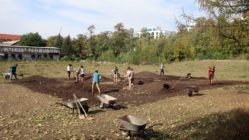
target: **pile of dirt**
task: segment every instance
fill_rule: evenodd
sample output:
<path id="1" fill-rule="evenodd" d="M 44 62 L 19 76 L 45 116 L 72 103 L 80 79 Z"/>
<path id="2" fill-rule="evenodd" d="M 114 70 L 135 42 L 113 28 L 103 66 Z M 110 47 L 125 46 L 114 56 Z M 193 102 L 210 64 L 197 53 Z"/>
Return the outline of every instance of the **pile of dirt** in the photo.
<path id="1" fill-rule="evenodd" d="M 118 104 L 125 106 L 128 105 L 139 105 L 160 100 L 164 98 L 169 97 L 180 95 L 187 95 L 185 91 L 186 87 L 193 85 L 200 87 L 200 89 L 215 88 L 220 87 L 228 85 L 242 84 L 246 82 L 232 81 L 216 81 L 214 85 L 210 86 L 208 80 L 204 78 L 199 77 L 188 79 L 184 78 L 180 81 L 178 81 L 180 77 L 178 76 L 161 76 L 154 73 L 144 71 L 135 75 L 135 87 L 131 90 L 127 90 L 127 81 L 124 80 L 118 83 L 113 83 L 112 79 L 102 76 L 100 84 L 101 89 L 102 93 L 110 95 L 118 99 Z M 40 76 L 31 76 L 21 80 L 17 80 L 12 82 L 12 83 L 24 86 L 36 92 L 37 92 L 54 96 L 61 98 L 65 101 L 73 99 L 73 94 L 79 97 L 82 97 L 90 99 L 88 103 L 90 106 L 99 104 L 99 100 L 96 96 L 98 91 L 95 88 L 95 94 L 92 94 L 91 87 L 92 85 L 91 76 L 86 76 L 84 83 L 80 82 L 76 82 L 73 80 L 69 80 L 65 78 L 48 78 Z M 165 88 L 165 84 L 169 85 L 169 89 Z M 177 81 L 177 85 L 172 89 L 172 87 Z"/>
<path id="2" fill-rule="evenodd" d="M 146 71 L 141 71 L 143 72 L 135 73 L 135 77 L 138 78 L 158 78 L 161 76 L 159 75 L 158 74 Z"/>

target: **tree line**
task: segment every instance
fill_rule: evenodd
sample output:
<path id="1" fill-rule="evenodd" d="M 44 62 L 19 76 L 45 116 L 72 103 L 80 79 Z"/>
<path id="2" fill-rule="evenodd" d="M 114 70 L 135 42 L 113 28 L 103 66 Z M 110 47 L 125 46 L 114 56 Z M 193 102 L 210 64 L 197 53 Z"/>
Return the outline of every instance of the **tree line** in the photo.
<path id="1" fill-rule="evenodd" d="M 157 39 L 153 39 L 151 35 L 144 30 L 141 30 L 142 34 L 139 38 L 133 36 L 135 30 L 131 29 L 126 29 L 123 23 L 116 24 L 112 33 L 106 31 L 95 35 L 95 25 L 90 25 L 87 29 L 89 35 L 81 34 L 74 38 L 71 38 L 68 34 L 67 38 L 60 35 L 52 36 L 45 40 L 37 33 L 30 33 L 22 36 L 20 43 L 20 45 L 37 46 L 44 46 L 57 47 L 61 48 L 61 59 L 67 60 L 88 59 L 104 61 L 113 61 L 123 63 L 123 62 L 137 64 L 149 64 L 153 63 L 179 61 L 201 59 L 228 59 L 238 57 L 246 58 L 249 59 L 249 34 L 249 5 L 247 0 L 233 1 L 235 0 L 215 0 L 197 0 L 197 2 L 208 14 L 208 16 L 195 18 L 183 14 L 184 22 L 178 22 L 178 29 L 176 33 L 161 37 Z"/>

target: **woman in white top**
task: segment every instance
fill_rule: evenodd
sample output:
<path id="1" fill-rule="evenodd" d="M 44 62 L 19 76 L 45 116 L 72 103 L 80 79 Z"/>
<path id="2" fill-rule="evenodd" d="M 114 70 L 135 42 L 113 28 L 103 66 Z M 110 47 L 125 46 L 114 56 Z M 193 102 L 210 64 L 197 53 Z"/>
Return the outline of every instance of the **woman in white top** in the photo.
<path id="1" fill-rule="evenodd" d="M 71 74 L 73 70 L 73 67 L 70 63 L 67 67 L 68 80 L 69 79 L 71 78 Z"/>
<path id="2" fill-rule="evenodd" d="M 79 76 L 81 81 L 83 82 L 84 80 L 85 74 L 85 72 L 82 65 L 80 68 L 80 72 Z"/>

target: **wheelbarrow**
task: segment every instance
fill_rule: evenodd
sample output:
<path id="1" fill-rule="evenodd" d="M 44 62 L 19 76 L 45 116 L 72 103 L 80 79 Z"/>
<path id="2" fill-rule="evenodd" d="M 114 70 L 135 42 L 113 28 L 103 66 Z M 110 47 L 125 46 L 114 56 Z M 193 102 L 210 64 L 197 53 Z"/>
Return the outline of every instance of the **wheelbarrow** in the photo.
<path id="1" fill-rule="evenodd" d="M 119 120 L 121 124 L 120 128 L 119 128 L 122 132 L 123 135 L 128 135 L 139 134 L 144 131 L 145 128 L 147 123 L 146 122 L 146 121 L 142 119 L 132 115 L 126 115 L 124 116 L 119 118 Z"/>
<path id="2" fill-rule="evenodd" d="M 188 86 L 186 90 L 186 92 L 190 98 L 193 94 L 193 92 L 198 93 L 199 92 L 199 88 L 196 86 Z"/>
<path id="3" fill-rule="evenodd" d="M 3 73 L 3 78 L 4 76 L 5 80 L 10 80 L 11 78 L 11 73 L 9 72 L 5 72 L 7 73 Z"/>
<path id="4" fill-rule="evenodd" d="M 87 114 L 89 110 L 89 107 L 87 103 L 88 99 L 86 98 L 80 98 L 79 101 L 80 103 L 83 107 L 86 112 Z M 77 110 L 76 100 L 75 102 L 75 100 L 71 100 L 67 102 L 67 107 L 73 110 L 73 114 L 75 109 Z M 83 115 L 84 113 L 84 112 L 80 107 L 80 111 Z"/>
<path id="5" fill-rule="evenodd" d="M 117 101 L 117 98 L 111 96 L 106 94 L 101 94 L 103 95 L 97 95 L 97 99 L 98 98 L 100 102 L 100 106 L 101 108 L 106 107 L 114 107 L 114 105 Z"/>

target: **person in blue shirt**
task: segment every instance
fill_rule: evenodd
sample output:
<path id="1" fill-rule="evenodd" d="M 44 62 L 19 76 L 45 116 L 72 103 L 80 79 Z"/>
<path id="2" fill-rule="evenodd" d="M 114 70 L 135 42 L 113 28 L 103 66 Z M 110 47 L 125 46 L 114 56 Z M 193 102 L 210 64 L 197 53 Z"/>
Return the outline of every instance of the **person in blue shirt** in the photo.
<path id="1" fill-rule="evenodd" d="M 99 95 L 100 95 L 101 91 L 100 93 L 100 89 L 99 84 L 101 77 L 97 69 L 93 74 L 92 77 L 92 94 L 94 94 L 94 85 L 96 85 Z"/>

